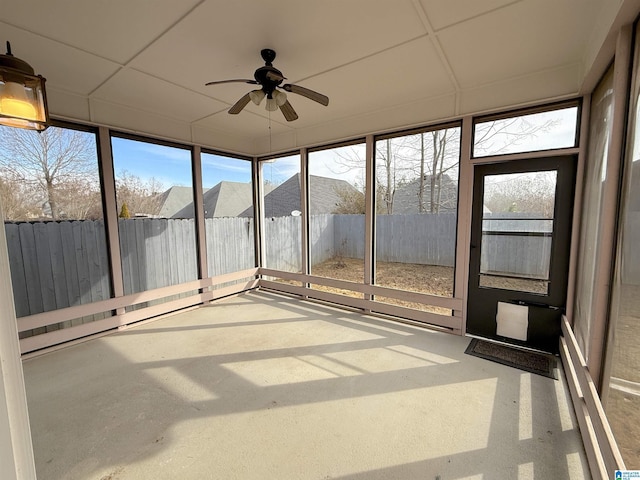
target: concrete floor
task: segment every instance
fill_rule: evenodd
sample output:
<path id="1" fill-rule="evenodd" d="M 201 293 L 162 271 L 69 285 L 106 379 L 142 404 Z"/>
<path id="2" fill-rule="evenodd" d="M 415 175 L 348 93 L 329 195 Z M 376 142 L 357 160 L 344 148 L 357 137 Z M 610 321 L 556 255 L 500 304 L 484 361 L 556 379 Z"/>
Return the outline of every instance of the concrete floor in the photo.
<path id="1" fill-rule="evenodd" d="M 368 479 L 590 479 L 581 441 L 562 374 L 559 382 L 463 354 L 470 339 L 408 326 L 263 292 L 243 295 L 24 361 L 24 368 L 38 478 L 42 480 L 73 479 L 121 480 L 138 479 Z"/>

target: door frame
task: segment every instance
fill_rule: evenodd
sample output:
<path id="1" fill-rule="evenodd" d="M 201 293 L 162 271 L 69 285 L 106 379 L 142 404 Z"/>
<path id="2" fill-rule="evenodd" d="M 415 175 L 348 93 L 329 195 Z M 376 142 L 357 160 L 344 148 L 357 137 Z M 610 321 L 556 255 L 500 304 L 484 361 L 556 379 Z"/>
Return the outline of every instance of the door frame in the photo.
<path id="1" fill-rule="evenodd" d="M 560 315 L 566 311 L 568 281 L 573 219 L 574 197 L 576 179 L 577 155 L 567 155 L 505 160 L 498 162 L 473 165 L 473 175 L 471 217 L 469 237 L 469 269 L 467 282 L 466 315 L 465 335 L 513 344 L 519 346 L 553 353 L 557 353 L 560 328 Z M 479 286 L 481 249 L 483 202 L 483 180 L 486 175 L 515 173 L 554 170 L 558 172 L 556 187 L 549 281 L 549 293 L 545 295 Z M 528 337 L 526 341 L 498 336 L 495 331 L 497 306 L 498 301 L 521 304 L 528 307 L 529 315 Z"/>

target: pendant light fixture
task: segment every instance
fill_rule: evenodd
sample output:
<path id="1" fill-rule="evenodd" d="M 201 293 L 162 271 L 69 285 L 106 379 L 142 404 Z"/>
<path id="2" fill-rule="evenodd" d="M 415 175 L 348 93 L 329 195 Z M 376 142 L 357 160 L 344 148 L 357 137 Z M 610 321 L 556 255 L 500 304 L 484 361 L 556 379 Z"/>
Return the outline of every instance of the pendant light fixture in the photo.
<path id="1" fill-rule="evenodd" d="M 45 87 L 45 78 L 34 73 L 34 69 L 26 62 L 13 56 L 9 42 L 7 40 L 7 54 L 0 54 L 0 125 L 43 131 L 47 128 L 49 119 L 47 105 Z"/>

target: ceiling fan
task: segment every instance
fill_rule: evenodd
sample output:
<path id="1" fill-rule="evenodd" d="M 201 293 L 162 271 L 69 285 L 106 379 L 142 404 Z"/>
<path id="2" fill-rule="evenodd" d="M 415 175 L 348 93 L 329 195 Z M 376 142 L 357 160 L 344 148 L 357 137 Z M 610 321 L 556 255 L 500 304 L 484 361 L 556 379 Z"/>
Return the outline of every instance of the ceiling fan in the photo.
<path id="1" fill-rule="evenodd" d="M 266 110 L 273 111 L 280 109 L 287 121 L 297 120 L 298 115 L 289 102 L 285 93 L 279 89 L 306 97 L 325 106 L 329 104 L 329 98 L 322 94 L 298 85 L 281 83 L 286 80 L 281 71 L 273 67 L 272 63 L 276 56 L 276 51 L 269 49 L 263 49 L 260 54 L 265 62 L 265 66 L 258 68 L 254 74 L 255 80 L 247 79 L 235 79 L 209 82 L 204 85 L 212 85 L 238 82 L 256 85 L 261 85 L 260 89 L 253 90 L 242 97 L 229 109 L 228 113 L 238 115 L 251 100 L 258 106 L 266 96 Z"/>

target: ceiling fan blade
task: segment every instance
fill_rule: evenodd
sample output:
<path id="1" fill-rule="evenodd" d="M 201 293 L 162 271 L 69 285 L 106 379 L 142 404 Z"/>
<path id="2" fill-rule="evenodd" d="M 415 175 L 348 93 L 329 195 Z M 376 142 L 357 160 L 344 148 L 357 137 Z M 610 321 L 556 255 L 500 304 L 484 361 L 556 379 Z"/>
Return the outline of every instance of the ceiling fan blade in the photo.
<path id="1" fill-rule="evenodd" d="M 309 89 L 297 85 L 291 84 L 286 84 L 281 87 L 286 91 L 304 96 L 325 106 L 327 106 L 329 102 L 329 98 L 324 95 Z"/>
<path id="2" fill-rule="evenodd" d="M 298 119 L 298 116 L 296 112 L 293 108 L 289 101 L 287 100 L 284 104 L 280 106 L 280 109 L 284 116 L 287 121 L 292 121 Z"/>
<path id="3" fill-rule="evenodd" d="M 231 114 L 236 114 L 240 113 L 249 102 L 251 100 L 249 92 L 242 97 L 229 109 L 228 113 Z"/>
<path id="4" fill-rule="evenodd" d="M 205 86 L 220 84 L 231 83 L 243 83 L 254 84 L 258 84 L 258 82 L 254 80 L 248 79 L 229 79 L 231 80 L 213 81 L 205 83 Z"/>

